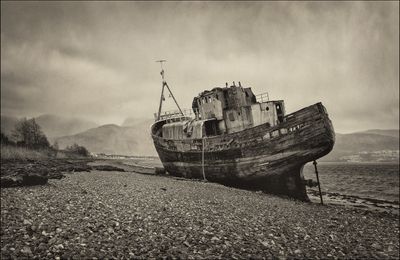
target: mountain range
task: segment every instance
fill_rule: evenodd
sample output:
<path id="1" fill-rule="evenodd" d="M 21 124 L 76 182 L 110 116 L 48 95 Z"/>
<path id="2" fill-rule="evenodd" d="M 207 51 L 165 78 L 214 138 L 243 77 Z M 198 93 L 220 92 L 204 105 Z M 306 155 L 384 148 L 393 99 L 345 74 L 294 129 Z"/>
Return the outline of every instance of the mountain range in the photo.
<path id="1" fill-rule="evenodd" d="M 333 150 L 327 155 L 320 160 L 322 161 L 354 161 L 358 162 L 369 161 L 378 161 L 399 162 L 399 130 L 367 130 L 367 131 L 345 134 L 336 133 L 336 141 Z"/>
<path id="2" fill-rule="evenodd" d="M 88 150 L 94 153 L 119 154 L 122 155 L 157 155 L 150 136 L 150 125 L 155 121 L 152 119 L 142 118 L 138 119 L 134 118 L 127 118 L 121 125 L 109 124 L 100 126 L 90 121 L 74 118 L 69 118 L 52 115 L 44 115 L 36 118 L 36 122 L 41 126 L 43 131 L 49 138 L 52 143 L 56 141 L 61 149 L 66 147 L 75 143 L 85 146 Z M 319 160 L 321 161 L 382 161 L 399 162 L 399 130 L 388 130 L 374 129 L 365 131 L 347 134 L 336 133 L 336 143 L 331 153 Z M 9 135 L 18 119 L 1 115 L 1 131 L 6 134 Z"/>
<path id="3" fill-rule="evenodd" d="M 113 124 L 105 125 L 95 128 L 89 129 L 83 132 L 73 135 L 60 137 L 56 139 L 60 148 L 63 148 L 74 143 L 85 146 L 90 151 L 94 153 L 116 154 L 121 155 L 157 155 L 150 136 L 149 128 L 153 120 L 146 121 L 142 120 L 140 124 L 128 126 L 120 126 Z"/>
<path id="4" fill-rule="evenodd" d="M 90 121 L 78 118 L 72 117 L 66 117 L 49 114 L 45 114 L 34 118 L 36 122 L 40 125 L 42 130 L 49 140 L 53 140 L 58 137 L 63 136 L 76 134 L 86 130 L 92 128 L 98 127 L 98 124 Z M 7 135 L 11 135 L 15 125 L 21 118 L 13 117 L 9 116 L 1 115 L 1 131 Z"/>

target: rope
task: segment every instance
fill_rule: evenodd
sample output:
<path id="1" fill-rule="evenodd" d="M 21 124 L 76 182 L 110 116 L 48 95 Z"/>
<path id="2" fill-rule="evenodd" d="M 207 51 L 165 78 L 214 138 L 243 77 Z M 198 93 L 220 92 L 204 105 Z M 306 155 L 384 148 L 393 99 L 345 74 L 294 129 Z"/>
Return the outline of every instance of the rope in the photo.
<path id="1" fill-rule="evenodd" d="M 205 141 L 203 136 L 202 141 L 202 172 L 204 181 L 207 181 L 205 174 L 204 165 L 204 153 Z"/>

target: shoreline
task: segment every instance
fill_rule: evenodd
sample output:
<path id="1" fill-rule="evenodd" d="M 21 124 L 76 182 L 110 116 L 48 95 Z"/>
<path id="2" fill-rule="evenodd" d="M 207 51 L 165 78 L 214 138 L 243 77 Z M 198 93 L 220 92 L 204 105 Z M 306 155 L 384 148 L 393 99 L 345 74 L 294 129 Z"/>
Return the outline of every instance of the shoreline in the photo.
<path id="1" fill-rule="evenodd" d="M 318 161 L 318 164 L 351 164 L 360 165 L 364 164 L 368 165 L 369 164 L 373 165 L 377 164 L 390 165 L 400 165 L 400 162 L 386 162 L 388 161 L 382 162 L 375 161 L 369 162 L 359 162 L 353 161 L 355 162 L 349 161 L 342 161 L 344 162 L 338 161 Z M 313 163 L 311 162 L 310 162 L 306 164 Z"/>
<path id="2" fill-rule="evenodd" d="M 88 172 L 92 170 L 115 171 L 122 171 L 148 175 L 155 175 L 155 167 L 163 167 L 159 160 L 150 159 L 146 157 L 138 157 L 135 159 L 117 159 L 73 158 L 60 158 L 32 160 L 2 160 L 1 175 L 2 187 L 23 186 L 30 186 L 31 184 L 27 184 L 15 177 L 19 175 L 25 175 L 43 178 L 47 181 L 38 184 L 46 184 L 49 179 L 59 179 L 63 178 L 68 174 L 81 171 Z M 356 208 L 361 208 L 371 211 L 384 211 L 399 215 L 399 201 L 368 197 L 351 194 L 334 192 L 322 191 L 324 202 L 330 204 Z M 307 193 L 310 199 L 314 203 L 320 203 L 319 194 L 316 188 L 307 188 Z M 361 165 L 366 163 L 360 163 L 321 162 L 320 165 Z M 3 185 L 9 182 L 8 178 L 3 177 L 10 177 L 18 185 Z M 157 176 L 177 179 L 182 179 L 168 175 L 159 175 Z M 183 179 L 188 181 L 198 181 L 195 179 Z M 367 163 L 370 165 L 375 165 L 375 163 Z"/>
<path id="3" fill-rule="evenodd" d="M 108 172 L 95 170 L 70 174 L 60 180 L 49 180 L 49 184 L 40 186 L 8 188 L 1 191 L 1 258 L 17 257 L 42 258 L 98 258 L 127 257 L 143 259 L 154 257 L 209 258 L 270 258 L 275 257 L 318 258 L 397 258 L 399 252 L 398 237 L 399 233 L 398 216 L 387 213 L 373 212 L 360 209 L 301 202 L 263 193 L 232 188 L 214 183 L 176 179 L 130 172 Z"/>
<path id="4" fill-rule="evenodd" d="M 231 258 L 235 259 L 254 258 L 399 258 L 399 209 L 388 209 L 360 203 L 360 198 L 350 198 L 354 203 L 340 198 L 340 194 L 324 194 L 324 205 L 320 205 L 318 195 L 309 190 L 311 204 L 261 192 L 234 188 L 215 183 L 198 180 L 179 178 L 167 175 L 155 175 L 147 164 L 143 167 L 143 161 L 105 160 L 91 160 L 75 160 L 27 161 L 25 166 L 16 164 L 9 171 L 47 169 L 51 164 L 54 171 L 65 176 L 61 179 L 49 179 L 47 185 L 1 188 L 1 258 L 68 259 L 97 258 L 130 258 L 141 259 L 167 257 L 184 258 Z M 7 165 L 2 163 L 2 175 L 8 171 L 3 171 Z"/>

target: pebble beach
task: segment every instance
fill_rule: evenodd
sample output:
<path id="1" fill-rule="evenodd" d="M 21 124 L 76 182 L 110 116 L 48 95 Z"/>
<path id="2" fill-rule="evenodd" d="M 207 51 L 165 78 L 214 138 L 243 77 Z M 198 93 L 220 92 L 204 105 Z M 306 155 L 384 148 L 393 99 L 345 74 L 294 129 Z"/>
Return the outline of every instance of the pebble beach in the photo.
<path id="1" fill-rule="evenodd" d="M 69 174 L 61 180 L 49 180 L 48 184 L 39 186 L 7 188 L 1 190 L 1 259 L 18 258 L 79 259 L 130 258 L 138 259 L 159 258 L 203 259 L 294 258 L 399 258 L 399 215 L 382 212 L 375 212 L 335 205 L 322 205 L 315 203 L 305 203 L 258 192 L 236 189 L 213 183 L 126 172 L 92 170 L 94 171 Z"/>

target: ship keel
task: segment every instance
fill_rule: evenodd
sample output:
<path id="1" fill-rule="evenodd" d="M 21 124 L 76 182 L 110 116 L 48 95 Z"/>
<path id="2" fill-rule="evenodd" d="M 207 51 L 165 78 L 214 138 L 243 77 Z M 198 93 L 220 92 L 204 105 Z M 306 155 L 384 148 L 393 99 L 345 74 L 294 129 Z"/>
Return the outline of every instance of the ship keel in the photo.
<path id="1" fill-rule="evenodd" d="M 205 176 L 207 181 L 219 183 L 227 186 L 249 190 L 256 190 L 268 193 L 290 197 L 302 201 L 310 201 L 306 192 L 306 188 L 302 172 L 304 164 L 302 165 L 291 165 L 286 163 L 285 165 L 272 165 L 256 172 L 250 173 L 248 168 L 226 167 L 205 166 Z M 191 166 L 187 165 L 183 166 L 180 162 L 168 163 L 164 164 L 168 173 L 173 176 L 180 177 L 198 179 L 203 179 L 202 168 L 200 165 L 195 165 Z"/>

